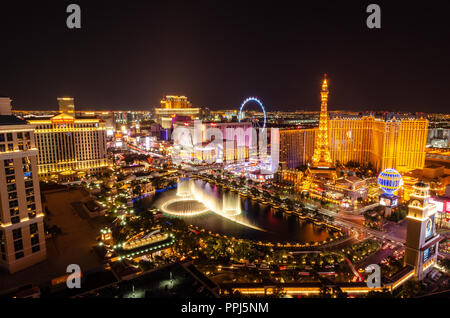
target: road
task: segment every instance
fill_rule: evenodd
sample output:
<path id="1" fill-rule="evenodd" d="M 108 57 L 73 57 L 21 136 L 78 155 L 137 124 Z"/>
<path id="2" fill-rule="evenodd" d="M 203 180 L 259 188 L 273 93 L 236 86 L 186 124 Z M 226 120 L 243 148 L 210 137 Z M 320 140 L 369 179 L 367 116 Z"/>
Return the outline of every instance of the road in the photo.
<path id="1" fill-rule="evenodd" d="M 393 235 L 397 230 L 403 226 L 403 223 L 396 227 L 391 225 L 392 229 L 388 232 L 384 232 L 373 229 L 370 229 L 359 223 L 355 222 L 357 219 L 350 219 L 345 215 L 321 208 L 318 211 L 323 214 L 334 218 L 334 224 L 345 228 L 350 231 L 357 231 L 369 237 L 375 237 L 381 240 L 388 240 L 398 244 L 404 244 L 406 240 L 404 235 Z"/>

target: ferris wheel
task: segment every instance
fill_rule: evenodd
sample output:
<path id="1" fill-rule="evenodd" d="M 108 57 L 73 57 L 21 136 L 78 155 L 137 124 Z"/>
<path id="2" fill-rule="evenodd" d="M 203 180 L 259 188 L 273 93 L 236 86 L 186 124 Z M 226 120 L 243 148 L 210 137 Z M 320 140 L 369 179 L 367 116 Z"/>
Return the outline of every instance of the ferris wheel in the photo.
<path id="1" fill-rule="evenodd" d="M 264 130 L 266 125 L 266 114 L 264 106 L 260 100 L 255 97 L 250 97 L 246 99 L 245 99 L 241 105 L 238 115 L 238 119 L 240 123 L 241 122 L 242 114 L 242 112 L 244 108 L 248 102 L 255 102 L 262 109 L 263 113 L 263 122 L 262 127 L 260 122 L 258 118 L 253 118 L 251 119 L 252 125 L 256 128 L 262 128 L 262 130 Z"/>

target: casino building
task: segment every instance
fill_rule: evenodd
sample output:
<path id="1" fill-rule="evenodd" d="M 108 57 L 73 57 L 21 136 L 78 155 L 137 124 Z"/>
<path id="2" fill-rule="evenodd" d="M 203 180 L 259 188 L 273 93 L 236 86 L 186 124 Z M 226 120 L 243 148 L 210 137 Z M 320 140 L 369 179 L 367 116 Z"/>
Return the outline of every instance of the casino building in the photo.
<path id="1" fill-rule="evenodd" d="M 402 172 L 423 168 L 425 163 L 425 154 L 428 126 L 428 120 L 422 118 L 406 117 L 397 117 L 376 118 L 373 116 L 336 116 L 329 120 L 329 127 L 330 149 L 333 162 L 338 161 L 345 164 L 350 161 L 354 161 L 360 163 L 371 163 L 374 168 L 378 171 L 388 168 L 392 168 Z"/>
<path id="2" fill-rule="evenodd" d="M 46 259 L 46 249 L 42 209 L 38 175 L 37 170 L 37 157 L 38 151 L 36 147 L 33 127 L 23 120 L 11 115 L 11 106 L 9 98 L 0 98 L 0 267 L 12 273 L 19 271 L 42 261 Z"/>
<path id="3" fill-rule="evenodd" d="M 57 177 L 61 178 L 65 178 L 100 172 L 108 166 L 107 162 L 106 145 L 106 129 L 105 124 L 102 120 L 95 118 L 80 118 L 74 116 L 73 98 L 58 98 L 61 113 L 50 118 L 41 118 L 29 119 L 28 122 L 35 126 L 35 132 L 36 145 L 39 149 L 38 158 L 38 171 L 41 178 Z"/>
<path id="4" fill-rule="evenodd" d="M 409 116 L 390 115 L 382 117 L 335 114 L 328 118 L 327 104 L 328 96 L 328 85 L 324 78 L 321 94 L 321 107 L 319 127 L 311 129 L 279 129 L 280 143 L 280 163 L 286 165 L 290 169 L 295 169 L 310 162 L 311 168 L 320 166 L 328 169 L 338 162 L 345 164 L 351 161 L 361 164 L 371 164 L 377 172 L 388 168 L 392 168 L 402 173 L 417 169 L 423 169 L 425 164 L 425 155 L 428 127 L 428 120 Z"/>
<path id="5" fill-rule="evenodd" d="M 163 129 L 172 128 L 173 119 L 177 117 L 185 117 L 193 120 L 195 119 L 199 119 L 200 112 L 200 108 L 192 108 L 191 105 L 186 96 L 167 95 L 166 97 L 162 99 L 160 103 L 161 107 L 159 108 L 155 108 L 155 114 L 157 123 L 161 125 Z"/>
<path id="6" fill-rule="evenodd" d="M 198 163 L 221 163 L 226 162 L 230 163 L 248 161 L 252 148 L 252 125 L 248 122 L 232 122 L 228 123 L 202 122 L 197 124 L 193 121 L 180 122 L 174 121 L 174 131 L 180 131 L 174 134 L 174 140 L 175 148 L 181 149 L 176 153 L 186 161 L 193 160 Z"/>
<path id="7" fill-rule="evenodd" d="M 306 164 L 311 161 L 314 150 L 315 137 L 317 129 L 279 129 L 279 140 L 280 142 L 279 161 L 282 165 L 284 164 L 289 169 L 295 169 Z"/>

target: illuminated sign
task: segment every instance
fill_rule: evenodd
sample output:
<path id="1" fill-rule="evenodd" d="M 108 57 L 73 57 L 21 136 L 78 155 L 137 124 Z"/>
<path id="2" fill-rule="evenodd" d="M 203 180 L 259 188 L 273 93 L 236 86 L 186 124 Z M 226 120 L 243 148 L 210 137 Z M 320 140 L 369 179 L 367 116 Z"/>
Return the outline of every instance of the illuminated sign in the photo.
<path id="1" fill-rule="evenodd" d="M 75 120 L 72 118 L 58 118 L 54 119 L 51 119 L 52 124 L 73 124 Z"/>
<path id="2" fill-rule="evenodd" d="M 109 231 L 108 233 L 102 233 L 102 241 L 105 241 L 112 240 L 112 235 Z"/>
<path id="3" fill-rule="evenodd" d="M 433 257 L 435 253 L 435 247 L 434 245 L 424 251 L 423 256 L 423 262 L 425 262 L 429 259 Z"/>
<path id="4" fill-rule="evenodd" d="M 381 197 L 380 200 L 380 205 L 385 206 L 389 206 L 391 205 L 391 201 L 390 199 L 385 197 Z"/>
<path id="5" fill-rule="evenodd" d="M 435 204 L 436 208 L 438 212 L 443 212 L 444 210 L 444 202 L 442 202 L 432 198 L 431 199 L 430 197 L 429 202 Z"/>
<path id="6" fill-rule="evenodd" d="M 425 240 L 433 234 L 433 230 L 434 216 L 429 219 L 428 220 L 426 224 L 425 235 Z"/>
<path id="7" fill-rule="evenodd" d="M 390 207 L 394 207 L 398 205 L 398 197 L 396 196 L 392 196 L 384 194 L 380 196 L 380 205 L 383 206 Z"/>

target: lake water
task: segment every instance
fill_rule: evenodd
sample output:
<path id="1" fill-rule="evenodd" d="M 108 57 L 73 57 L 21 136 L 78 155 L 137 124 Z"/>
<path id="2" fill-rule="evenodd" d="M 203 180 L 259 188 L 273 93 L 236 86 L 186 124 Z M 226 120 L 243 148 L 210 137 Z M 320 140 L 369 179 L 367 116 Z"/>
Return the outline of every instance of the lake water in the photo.
<path id="1" fill-rule="evenodd" d="M 313 241 L 323 241 L 330 237 L 329 232 L 324 228 L 307 221 L 300 219 L 294 215 L 288 215 L 261 203 L 255 201 L 248 198 L 241 197 L 235 192 L 224 190 L 219 186 L 200 180 L 188 180 L 192 196 L 212 209 L 210 212 L 195 216 L 178 217 L 183 218 L 186 223 L 220 234 L 259 241 L 282 242 L 292 242 L 305 243 Z M 153 197 L 148 197 L 138 201 L 135 204 L 136 209 L 158 207 L 164 202 L 177 196 L 177 188 L 162 193 L 158 193 Z M 231 217 L 225 215 L 231 208 L 236 213 Z M 183 186 L 183 192 L 187 187 Z"/>

